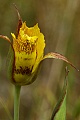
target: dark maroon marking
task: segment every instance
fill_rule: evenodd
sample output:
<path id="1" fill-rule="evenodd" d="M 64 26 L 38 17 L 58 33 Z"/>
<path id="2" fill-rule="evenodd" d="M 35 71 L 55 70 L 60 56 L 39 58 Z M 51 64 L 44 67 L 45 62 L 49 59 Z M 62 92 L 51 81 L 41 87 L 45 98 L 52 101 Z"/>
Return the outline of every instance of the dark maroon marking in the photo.
<path id="1" fill-rule="evenodd" d="M 23 20 L 19 19 L 17 29 L 16 37 L 18 37 L 19 31 L 22 26 L 22 21 Z"/>
<path id="2" fill-rule="evenodd" d="M 27 75 L 25 74 L 30 74 L 32 71 L 32 69 L 30 70 L 31 69 L 25 66 L 24 70 L 20 65 L 20 68 L 18 69 L 17 70 L 15 66 L 14 73 L 18 74 Z"/>

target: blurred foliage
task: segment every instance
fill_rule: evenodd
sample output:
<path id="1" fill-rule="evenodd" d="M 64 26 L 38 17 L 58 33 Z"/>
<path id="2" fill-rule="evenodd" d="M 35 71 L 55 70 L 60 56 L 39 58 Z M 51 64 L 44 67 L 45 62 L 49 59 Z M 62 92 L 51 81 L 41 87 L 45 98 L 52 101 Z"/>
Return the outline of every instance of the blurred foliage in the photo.
<path id="1" fill-rule="evenodd" d="M 17 15 L 12 3 L 14 3 L 17 5 L 23 20 L 24 22 L 25 20 L 28 26 L 32 26 L 37 23 L 38 23 L 40 28 L 41 28 L 41 32 L 43 32 L 45 36 L 46 44 L 45 53 L 47 53 L 53 51 L 58 52 L 62 54 L 68 58 L 77 68 L 80 68 L 80 55 L 79 57 L 80 51 L 80 1 L 78 0 L 16 0 L 5 0 L 7 1 L 4 0 L 0 1 L 0 34 L 6 35 L 12 40 L 10 33 L 12 32 L 16 32 L 16 28 L 18 20 Z M 57 60 L 45 60 L 43 63 L 41 71 L 36 81 L 32 84 L 28 86 L 22 87 L 21 95 L 20 114 L 20 120 L 49 120 L 50 117 L 54 106 L 59 97 L 60 92 L 62 88 L 64 75 L 65 75 L 64 71 L 66 64 L 61 61 Z M 9 48 L 9 44 L 5 41 L 1 39 L 0 40 L 0 97 L 3 99 L 11 114 L 13 117 L 13 86 L 10 82 L 7 77 L 7 65 L 6 67 L 7 56 Z M 67 120 L 80 120 L 80 74 L 75 71 L 74 69 L 69 66 L 68 66 L 70 70 L 69 77 L 68 76 L 69 82 L 68 88 L 67 107 Z M 0 103 L 0 120 L 9 120 L 7 113 L 5 112 L 4 108 Z"/>

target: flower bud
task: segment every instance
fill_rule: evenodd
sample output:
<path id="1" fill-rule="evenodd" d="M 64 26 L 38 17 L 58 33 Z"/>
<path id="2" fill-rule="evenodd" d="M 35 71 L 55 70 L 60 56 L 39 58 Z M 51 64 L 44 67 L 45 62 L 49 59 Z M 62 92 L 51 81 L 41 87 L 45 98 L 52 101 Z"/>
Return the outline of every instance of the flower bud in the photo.
<path id="1" fill-rule="evenodd" d="M 12 33 L 11 33 L 13 40 L 13 45 L 14 55 L 14 59 L 12 69 L 13 69 L 12 72 L 12 77 L 13 75 L 12 79 L 14 80 L 11 80 L 18 84 L 20 83 L 21 85 L 26 84 L 32 83 L 30 82 L 34 80 L 30 80 L 34 77 L 31 76 L 34 76 L 35 72 L 38 68 L 39 64 L 43 58 L 43 56 L 45 45 L 44 35 L 40 32 L 40 30 L 38 26 L 38 24 L 37 24 L 33 27 L 28 28 L 26 25 L 25 21 L 23 24 L 22 22 L 22 25 L 17 36 L 17 37 Z"/>
<path id="2" fill-rule="evenodd" d="M 30 28 L 26 26 L 26 22 L 22 22 L 22 20 L 19 13 L 17 7 L 16 10 L 18 14 L 19 20 L 17 32 L 17 35 L 16 35 L 13 33 L 11 33 L 13 40 L 12 44 L 10 40 L 7 36 L 0 35 L 0 37 L 6 40 L 10 43 L 9 57 L 8 61 L 9 65 L 8 68 L 9 68 L 8 70 L 9 78 L 12 82 L 14 84 L 23 86 L 21 85 L 24 85 L 29 84 L 33 82 L 36 78 L 38 73 L 41 61 L 42 61 L 47 58 L 53 58 L 60 59 L 68 63 L 73 67 L 78 70 L 71 62 L 69 62 L 67 58 L 62 55 L 58 53 L 53 53 L 53 52 L 46 54 L 48 55 L 43 56 L 44 54 L 45 43 L 44 36 L 40 31 L 39 26 L 38 28 L 38 24 L 37 23 L 34 27 L 30 27 Z"/>

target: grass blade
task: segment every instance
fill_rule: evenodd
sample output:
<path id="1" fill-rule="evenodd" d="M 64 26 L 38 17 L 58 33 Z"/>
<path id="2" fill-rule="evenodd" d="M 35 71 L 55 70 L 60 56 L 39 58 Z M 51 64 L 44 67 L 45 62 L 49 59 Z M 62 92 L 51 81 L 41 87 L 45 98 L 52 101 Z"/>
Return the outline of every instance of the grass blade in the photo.
<path id="1" fill-rule="evenodd" d="M 63 89 L 60 97 L 53 111 L 51 118 L 51 120 L 66 120 L 66 102 L 67 88 L 67 78 L 68 72 L 69 72 L 67 68 L 66 69 L 66 73 L 64 83 Z"/>

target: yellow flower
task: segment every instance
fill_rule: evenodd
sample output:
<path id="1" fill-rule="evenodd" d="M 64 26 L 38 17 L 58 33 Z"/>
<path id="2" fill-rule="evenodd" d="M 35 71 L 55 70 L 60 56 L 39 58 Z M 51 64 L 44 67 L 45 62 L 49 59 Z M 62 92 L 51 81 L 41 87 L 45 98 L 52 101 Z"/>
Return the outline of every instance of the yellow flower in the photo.
<path id="1" fill-rule="evenodd" d="M 26 25 L 25 21 L 23 24 L 22 22 L 22 27 L 20 28 L 18 36 L 16 37 L 13 33 L 11 34 L 13 38 L 13 47 L 15 54 L 14 70 L 12 71 L 14 72 L 13 75 L 14 73 L 13 77 L 16 83 L 17 82 L 23 82 L 26 78 L 27 75 L 30 74 L 34 73 L 38 66 L 40 62 L 43 58 L 43 56 L 45 45 L 44 35 L 40 32 L 40 30 L 38 26 L 38 24 L 37 24 L 33 27 L 28 28 Z"/>
<path id="2" fill-rule="evenodd" d="M 12 82 L 13 84 L 22 85 L 30 84 L 31 83 L 36 79 L 39 68 L 41 61 L 42 61 L 47 58 L 53 58 L 60 59 L 68 63 L 76 69 L 76 67 L 71 63 L 62 55 L 57 53 L 48 53 L 48 54 L 44 56 L 44 52 L 45 44 L 44 36 L 40 31 L 39 26 L 38 28 L 38 24 L 37 24 L 33 27 L 28 28 L 26 25 L 26 22 L 22 22 L 19 12 L 17 11 L 19 19 L 18 27 L 17 31 L 17 35 L 16 35 L 12 33 L 11 33 L 13 40 L 13 42 L 11 42 L 9 38 L 6 36 L 0 35 L 0 37 L 5 39 L 6 40 L 10 43 L 10 48 L 9 53 L 10 57 L 8 63 L 9 61 L 9 68 L 8 75 L 9 73 L 9 78 Z"/>

